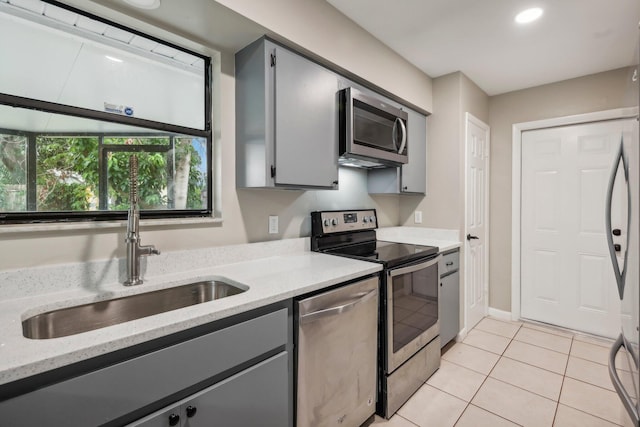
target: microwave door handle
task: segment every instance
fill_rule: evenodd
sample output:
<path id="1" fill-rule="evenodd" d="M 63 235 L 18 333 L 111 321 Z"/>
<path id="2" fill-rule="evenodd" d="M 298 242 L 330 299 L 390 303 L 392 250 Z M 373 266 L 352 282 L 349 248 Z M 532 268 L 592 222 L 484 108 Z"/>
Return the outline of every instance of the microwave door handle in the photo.
<path id="1" fill-rule="evenodd" d="M 400 147 L 398 150 L 398 154 L 400 154 L 403 152 L 406 145 L 407 139 L 407 130 L 405 125 L 402 119 L 397 117 L 396 122 L 397 123 L 399 123 L 401 128 L 402 136 Z M 394 124 L 394 128 L 395 128 L 395 122 Z"/>
<path id="2" fill-rule="evenodd" d="M 623 300 L 624 290 L 624 280 L 618 263 L 613 239 L 612 228 L 612 206 L 613 192 L 620 162 L 623 158 L 623 147 L 621 142 L 615 158 L 607 188 L 605 207 L 605 224 L 606 236 L 609 253 L 613 268 L 619 295 L 620 299 Z"/>

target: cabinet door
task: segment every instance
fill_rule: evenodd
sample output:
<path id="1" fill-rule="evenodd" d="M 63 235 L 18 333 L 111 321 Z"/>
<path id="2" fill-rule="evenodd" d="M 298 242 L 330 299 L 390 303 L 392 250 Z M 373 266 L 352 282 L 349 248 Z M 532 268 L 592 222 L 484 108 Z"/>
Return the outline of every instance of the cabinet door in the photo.
<path id="1" fill-rule="evenodd" d="M 288 362 L 288 352 L 282 352 L 183 400 L 150 415 L 127 426 L 128 427 L 199 427 L 203 426 L 246 427 L 250 426 L 273 427 L 291 426 L 292 414 L 290 410 Z"/>
<path id="2" fill-rule="evenodd" d="M 440 278 L 441 286 L 441 291 L 440 295 L 441 299 L 439 307 L 440 329 L 441 346 L 443 347 L 451 340 L 455 338 L 459 331 L 459 315 L 460 311 L 459 300 L 459 271 Z"/>
<path id="3" fill-rule="evenodd" d="M 185 423 L 185 418 L 182 413 L 180 404 L 174 404 L 135 422 L 127 425 L 126 427 L 182 427 Z"/>
<path id="4" fill-rule="evenodd" d="M 426 117 L 423 115 L 412 110 L 406 109 L 408 116 L 408 163 L 401 166 L 401 192 L 418 193 L 426 194 Z"/>
<path id="5" fill-rule="evenodd" d="M 181 418 L 189 422 L 184 426 L 195 427 L 208 427 L 212 426 L 239 427 L 257 426 L 266 427 L 285 427 L 291 425 L 289 398 L 288 363 L 288 352 L 283 352 L 239 373 L 199 393 L 182 404 Z"/>
<path id="6" fill-rule="evenodd" d="M 275 47 L 275 169 L 275 181 L 277 185 L 287 185 L 331 188 L 337 185 L 338 175 L 338 76 L 322 67 L 283 48 Z"/>

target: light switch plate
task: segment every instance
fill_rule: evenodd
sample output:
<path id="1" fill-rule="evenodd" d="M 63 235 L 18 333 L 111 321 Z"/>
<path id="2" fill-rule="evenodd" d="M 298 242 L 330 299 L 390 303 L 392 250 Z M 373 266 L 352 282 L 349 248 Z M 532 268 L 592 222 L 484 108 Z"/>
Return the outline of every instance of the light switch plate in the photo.
<path id="1" fill-rule="evenodd" d="M 422 211 L 415 211 L 414 214 L 414 223 L 417 224 L 421 224 L 422 222 Z"/>
<path id="2" fill-rule="evenodd" d="M 271 234 L 277 234 L 279 231 L 279 217 L 275 215 L 271 215 L 269 216 L 268 229 L 268 233 Z"/>

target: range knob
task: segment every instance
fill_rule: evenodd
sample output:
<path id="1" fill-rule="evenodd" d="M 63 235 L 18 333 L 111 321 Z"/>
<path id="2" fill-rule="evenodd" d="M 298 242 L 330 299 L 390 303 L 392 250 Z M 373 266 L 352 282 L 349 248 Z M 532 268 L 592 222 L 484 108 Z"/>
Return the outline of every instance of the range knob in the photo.
<path id="1" fill-rule="evenodd" d="M 331 223 L 333 226 L 337 226 L 338 224 L 338 220 L 337 218 L 333 218 L 331 221 Z"/>
<path id="2" fill-rule="evenodd" d="M 365 216 L 363 218 L 363 223 L 365 223 L 369 222 L 369 218 Z"/>
<path id="3" fill-rule="evenodd" d="M 330 224 L 331 223 L 329 219 L 324 219 L 323 224 L 326 227 L 328 227 Z"/>
<path id="4" fill-rule="evenodd" d="M 369 218 L 369 222 L 374 223 L 376 221 L 376 217 L 374 216 L 370 216 Z"/>

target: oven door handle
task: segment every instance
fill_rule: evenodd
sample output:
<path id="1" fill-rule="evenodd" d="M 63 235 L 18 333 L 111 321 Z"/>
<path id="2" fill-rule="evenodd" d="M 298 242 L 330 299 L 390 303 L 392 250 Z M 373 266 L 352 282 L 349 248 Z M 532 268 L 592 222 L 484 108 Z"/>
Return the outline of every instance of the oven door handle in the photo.
<path id="1" fill-rule="evenodd" d="M 399 268 L 393 268 L 389 270 L 387 274 L 391 277 L 395 277 L 396 276 L 414 272 L 427 268 L 433 265 L 438 263 L 442 257 L 440 254 L 426 262 Z"/>
<path id="2" fill-rule="evenodd" d="M 344 304 L 319 310 L 311 313 L 300 316 L 299 323 L 308 323 L 323 318 L 344 313 L 350 311 L 358 305 L 367 301 L 378 294 L 378 289 L 374 289 L 366 293 L 359 293 L 352 296 L 356 300 Z"/>

